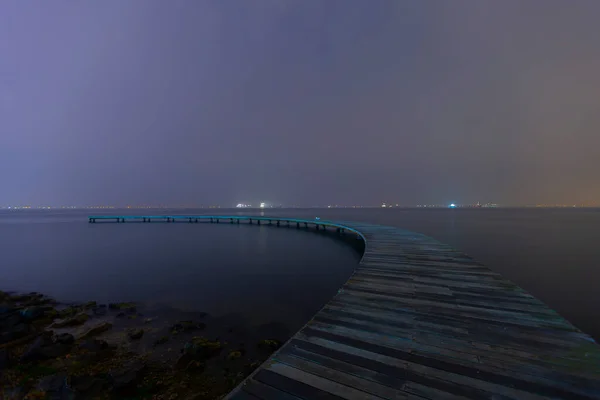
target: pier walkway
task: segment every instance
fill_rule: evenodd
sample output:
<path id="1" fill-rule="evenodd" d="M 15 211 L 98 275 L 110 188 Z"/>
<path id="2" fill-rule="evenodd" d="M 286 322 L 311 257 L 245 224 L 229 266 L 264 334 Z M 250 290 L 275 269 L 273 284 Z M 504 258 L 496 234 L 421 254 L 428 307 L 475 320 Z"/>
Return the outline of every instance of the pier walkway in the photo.
<path id="1" fill-rule="evenodd" d="M 353 274 L 332 300 L 328 303 L 298 332 L 226 398 L 231 400 L 282 399 L 420 399 L 600 399 L 600 348 L 593 339 L 576 328 L 539 300 L 467 256 L 427 236 L 392 227 L 353 222 L 238 216 L 91 216 L 89 221 L 182 221 L 194 223 L 204 221 L 235 223 L 246 222 L 351 232 L 365 241 L 365 253 Z"/>

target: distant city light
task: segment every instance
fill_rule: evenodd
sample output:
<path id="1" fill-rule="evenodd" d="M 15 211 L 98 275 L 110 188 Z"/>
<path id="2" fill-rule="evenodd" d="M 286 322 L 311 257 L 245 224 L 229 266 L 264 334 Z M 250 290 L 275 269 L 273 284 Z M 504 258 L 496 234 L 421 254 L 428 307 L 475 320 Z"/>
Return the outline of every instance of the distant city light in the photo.
<path id="1" fill-rule="evenodd" d="M 260 208 L 265 208 L 266 204 L 263 202 L 260 203 Z"/>
<path id="2" fill-rule="evenodd" d="M 240 203 L 236 205 L 236 208 L 247 208 L 251 207 L 251 205 L 247 204 Z"/>
<path id="3" fill-rule="evenodd" d="M 451 203 L 449 206 L 449 208 L 456 208 L 456 204 L 455 203 Z"/>

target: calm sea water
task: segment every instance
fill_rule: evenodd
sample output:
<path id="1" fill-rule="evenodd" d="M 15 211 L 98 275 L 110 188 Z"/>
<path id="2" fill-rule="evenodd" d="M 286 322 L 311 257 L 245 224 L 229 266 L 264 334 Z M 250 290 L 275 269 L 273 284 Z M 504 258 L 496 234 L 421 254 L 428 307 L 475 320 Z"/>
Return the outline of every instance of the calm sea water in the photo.
<path id="1" fill-rule="evenodd" d="M 87 224 L 86 211 L 6 211 L 0 213 L 0 290 L 40 291 L 66 301 L 139 301 L 216 314 L 236 313 L 258 323 L 280 321 L 294 331 L 302 326 L 337 290 L 349 276 L 361 255 L 346 243 L 330 235 L 264 226 L 211 224 Z M 597 292 L 600 275 L 600 209 L 274 209 L 265 211 L 263 215 L 352 220 L 397 226 L 426 234 L 460 249 L 535 295 L 584 331 L 600 340 L 600 297 Z M 237 210 L 143 210 L 137 214 L 238 214 Z"/>

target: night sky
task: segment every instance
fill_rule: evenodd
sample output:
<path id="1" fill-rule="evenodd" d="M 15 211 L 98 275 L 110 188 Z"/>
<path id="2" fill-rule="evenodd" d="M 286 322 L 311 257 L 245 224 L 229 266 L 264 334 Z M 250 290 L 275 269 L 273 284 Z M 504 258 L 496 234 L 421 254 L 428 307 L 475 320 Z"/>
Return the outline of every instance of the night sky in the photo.
<path id="1" fill-rule="evenodd" d="M 335 0 L 95 1 L 4 1 L 0 2 L 0 205 L 21 204 L 222 204 L 265 201 L 290 205 L 407 203 L 492 202 L 504 204 L 541 203 L 600 203 L 600 0 L 466 1 Z"/>

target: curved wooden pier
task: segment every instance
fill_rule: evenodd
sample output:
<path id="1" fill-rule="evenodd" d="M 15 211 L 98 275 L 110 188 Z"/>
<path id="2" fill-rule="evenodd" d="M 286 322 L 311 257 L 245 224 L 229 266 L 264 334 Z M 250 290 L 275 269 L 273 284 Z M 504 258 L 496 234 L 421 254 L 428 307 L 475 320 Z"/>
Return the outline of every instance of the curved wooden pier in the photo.
<path id="1" fill-rule="evenodd" d="M 297 333 L 226 398 L 235 400 L 256 399 L 546 399 L 600 399 L 600 345 L 527 292 L 463 254 L 429 237 L 397 228 L 363 223 L 246 216 L 91 216 L 89 221 L 103 220 L 124 222 L 130 220 L 179 221 L 246 222 L 350 231 L 365 240 L 365 252 L 354 273 L 333 299 L 328 303 Z"/>

